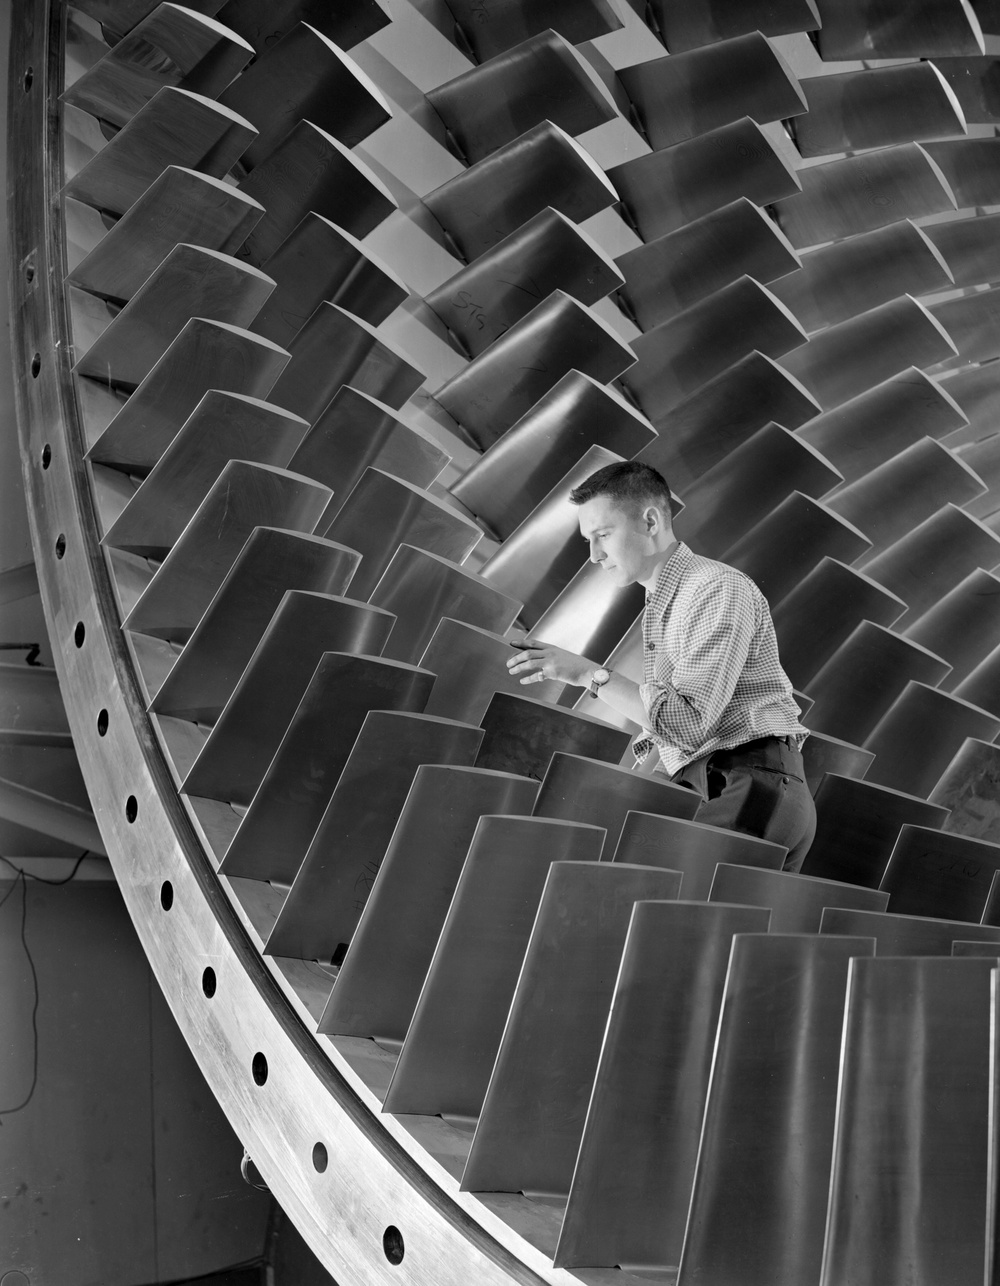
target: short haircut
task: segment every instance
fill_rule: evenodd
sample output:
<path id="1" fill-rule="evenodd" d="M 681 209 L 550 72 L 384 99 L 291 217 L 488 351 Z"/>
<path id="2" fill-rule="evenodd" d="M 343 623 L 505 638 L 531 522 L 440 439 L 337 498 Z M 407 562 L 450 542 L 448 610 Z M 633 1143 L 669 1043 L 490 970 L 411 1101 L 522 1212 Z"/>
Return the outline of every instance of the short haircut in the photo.
<path id="1" fill-rule="evenodd" d="M 575 505 L 581 505 L 600 495 L 605 495 L 621 503 L 642 505 L 652 503 L 659 505 L 668 515 L 674 515 L 675 507 L 667 481 L 655 468 L 635 461 L 625 461 L 605 466 L 592 474 L 570 493 L 569 500 Z"/>

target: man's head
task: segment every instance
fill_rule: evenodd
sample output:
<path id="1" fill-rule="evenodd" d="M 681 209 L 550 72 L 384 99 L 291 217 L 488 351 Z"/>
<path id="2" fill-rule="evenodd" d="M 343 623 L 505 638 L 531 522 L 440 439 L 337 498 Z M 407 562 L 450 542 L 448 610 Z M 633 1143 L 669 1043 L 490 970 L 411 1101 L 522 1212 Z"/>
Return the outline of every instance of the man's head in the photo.
<path id="1" fill-rule="evenodd" d="M 650 585 L 654 582 L 665 553 L 673 544 L 671 496 L 665 479 L 652 467 L 635 462 L 621 462 L 604 467 L 593 474 L 570 493 L 570 501 L 579 507 L 580 532 L 590 544 L 590 558 L 622 585 L 636 582 Z"/>

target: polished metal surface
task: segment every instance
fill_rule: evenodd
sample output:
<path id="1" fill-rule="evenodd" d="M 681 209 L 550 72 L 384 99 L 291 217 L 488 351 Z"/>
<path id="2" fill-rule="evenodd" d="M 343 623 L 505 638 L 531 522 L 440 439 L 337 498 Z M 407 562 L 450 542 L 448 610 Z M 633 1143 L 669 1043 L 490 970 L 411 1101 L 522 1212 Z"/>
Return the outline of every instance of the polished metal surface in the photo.
<path id="1" fill-rule="evenodd" d="M 161 685 L 152 696 L 149 709 L 155 713 L 213 725 L 237 685 L 283 597 L 289 589 L 329 595 L 344 595 L 360 559 L 357 552 L 314 536 L 273 528 L 254 527 L 231 569 Z"/>
<path id="2" fill-rule="evenodd" d="M 228 0 L 219 11 L 218 20 L 247 40 L 257 52 L 262 52 L 291 30 L 300 22 L 306 22 L 338 45 L 341 49 L 349 49 L 384 29 L 392 20 L 377 0 L 352 0 L 332 8 L 323 0 Z"/>
<path id="3" fill-rule="evenodd" d="M 625 279 L 597 243 L 562 213 L 548 206 L 472 263 L 425 296 L 425 303 L 437 314 L 468 356 L 476 356 L 555 289 L 561 289 L 584 305 L 594 304 L 617 288 Z"/>
<path id="4" fill-rule="evenodd" d="M 891 913 L 882 913 L 855 909 L 831 907 L 824 910 L 820 930 L 822 934 L 854 934 L 874 937 L 876 941 L 876 955 L 882 957 L 935 956 L 951 956 L 953 940 L 976 941 L 994 944 L 1000 943 L 1000 926 L 970 924 L 966 921 Z"/>
<path id="5" fill-rule="evenodd" d="M 926 437 L 939 439 L 963 426 L 968 420 L 945 386 L 933 380 L 915 367 L 910 367 L 798 428 L 798 435 L 813 446 L 841 472 L 846 482 L 854 482 L 904 449 Z"/>
<path id="6" fill-rule="evenodd" d="M 677 229 L 744 196 L 762 207 L 800 192 L 801 184 L 796 171 L 779 147 L 770 140 L 760 125 L 747 116 L 670 147 L 612 165 L 607 172 L 642 240 L 649 242 Z"/>
<path id="7" fill-rule="evenodd" d="M 557 289 L 460 371 L 433 392 L 434 399 L 460 424 L 474 444 L 484 450 L 509 429 L 570 370 L 578 370 L 603 383 L 610 382 L 636 361 L 633 351 L 604 320 L 564 292 Z"/>
<path id="8" fill-rule="evenodd" d="M 974 739 L 967 739 L 954 756 L 928 797 L 931 802 L 951 810 L 943 828 L 950 832 L 995 842 L 1000 841 L 1000 747 Z"/>
<path id="9" fill-rule="evenodd" d="M 73 370 L 116 388 L 134 390 L 149 373 L 192 316 L 242 328 L 250 326 L 274 288 L 274 281 L 261 271 L 230 256 L 196 246 L 176 245 L 121 309 L 75 291 L 71 293 L 76 350 L 80 355 Z"/>
<path id="10" fill-rule="evenodd" d="M 618 588 L 598 565 L 587 562 L 538 621 L 531 633 L 533 637 L 603 662 L 621 640 L 643 610 L 644 592 L 637 584 Z"/>
<path id="11" fill-rule="evenodd" d="M 769 912 L 757 908 L 680 902 L 641 902 L 633 911 L 555 1260 L 559 1266 L 618 1265 L 638 1271 L 676 1267 L 680 1256 L 712 1064 L 713 1051 L 734 934 L 767 935 Z M 607 1165 L 608 1150 L 626 1145 L 632 1162 L 627 1168 Z"/>
<path id="12" fill-rule="evenodd" d="M 367 467 L 323 533 L 328 538 L 358 550 L 362 555 L 362 562 L 352 584 L 352 591 L 359 597 L 368 597 L 375 588 L 399 547 L 404 544 L 461 563 L 482 538 L 481 528 L 428 492 L 380 469 Z"/>
<path id="13" fill-rule="evenodd" d="M 950 444 L 956 446 L 980 440 L 992 433 L 1000 400 L 1000 371 L 993 363 L 982 366 L 968 366 L 956 372 L 948 372 L 941 385 L 955 400 L 969 419 L 968 427 L 960 431 L 956 431 L 950 440 Z"/>
<path id="14" fill-rule="evenodd" d="M 207 391 L 104 537 L 105 546 L 162 559 L 174 544 L 230 460 L 240 460 L 286 468 L 309 425 L 305 421 L 273 404 L 239 394 L 211 389 Z M 314 476 L 293 467 L 289 471 Z"/>
<path id="15" fill-rule="evenodd" d="M 842 776 L 858 779 L 864 779 L 874 757 L 873 752 L 833 737 L 810 730 L 810 734 L 802 748 L 803 763 L 806 781 L 811 793 L 815 793 L 827 772 Z M 804 708 L 802 717 L 808 721 L 809 710 Z M 797 693 L 796 699 L 801 709 L 802 701 Z"/>
<path id="16" fill-rule="evenodd" d="M 527 38 L 550 27 L 575 45 L 621 29 L 622 22 L 610 0 L 544 0 L 527 6 L 515 3 L 483 8 L 478 0 L 449 0 L 448 7 L 476 61 L 481 62 L 503 52 Z"/>
<path id="17" fill-rule="evenodd" d="M 831 324 L 837 324 L 905 294 L 916 296 L 949 289 L 953 278 L 944 259 L 927 234 L 907 219 L 832 243 L 800 255 L 801 269 L 772 284 L 773 293 L 811 333 Z"/>
<path id="18" fill-rule="evenodd" d="M 584 863 L 598 863 L 604 839 L 604 830 L 588 825 L 531 817 L 483 816 L 474 834 L 384 1101 L 384 1110 L 392 1113 L 449 1114 L 471 1117 L 479 1116 L 542 894 L 554 864 L 569 879 Z"/>
<path id="19" fill-rule="evenodd" d="M 675 5 L 669 0 L 651 0 L 649 8 L 655 19 L 664 42 L 671 51 L 680 52 L 754 31 L 772 36 L 816 30 L 821 24 L 815 0 L 744 0 L 736 6 L 720 6 L 712 0 L 689 0 L 683 7 Z"/>
<path id="20" fill-rule="evenodd" d="M 940 321 L 919 301 L 905 295 L 814 334 L 806 344 L 779 359 L 779 365 L 802 383 L 826 411 L 843 403 L 911 366 L 923 367 L 932 365 L 954 355 L 957 348 Z"/>
<path id="21" fill-rule="evenodd" d="M 717 558 L 786 498 L 796 492 L 819 498 L 838 485 L 842 476 L 822 455 L 796 434 L 772 422 L 734 449 L 682 492 L 686 509 L 673 520 L 674 534 L 697 552 Z"/>
<path id="22" fill-rule="evenodd" d="M 629 459 L 656 436 L 648 420 L 613 388 L 604 386 L 590 376 L 571 369 L 449 487 L 455 498 L 472 511 L 496 538 L 504 541 L 567 473 L 589 447 L 595 444 Z"/>
<path id="23" fill-rule="evenodd" d="M 972 362 L 980 363 L 989 361 L 1000 355 L 996 332 L 996 319 L 1000 292 L 995 287 L 975 292 L 968 296 L 929 305 L 930 314 L 946 329 L 956 348 L 958 356 L 947 360 L 947 367 L 960 367 Z"/>
<path id="24" fill-rule="evenodd" d="M 419 714 L 373 710 L 367 716 L 263 950 L 268 954 L 315 960 L 341 960 L 373 886 L 418 767 L 423 763 L 471 765 L 482 737 L 481 729 L 457 722 Z M 379 783 L 375 792 L 368 788 L 373 779 Z"/>
<path id="25" fill-rule="evenodd" d="M 738 864 L 780 871 L 788 850 L 781 845 L 740 832 L 725 830 L 677 816 L 656 815 L 642 812 L 630 812 L 626 817 L 612 861 L 657 866 L 682 873 L 681 897 L 687 902 L 708 900 L 716 867 L 719 863 Z"/>
<path id="26" fill-rule="evenodd" d="M 932 143 L 926 150 L 918 143 L 912 142 L 886 148 L 860 157 L 848 157 L 796 170 L 802 193 L 775 202 L 775 216 L 779 226 L 796 249 L 847 237 L 896 222 L 902 213 L 911 219 L 955 210 L 957 199 L 939 167 L 931 157 Z"/>
<path id="27" fill-rule="evenodd" d="M 817 36 L 817 46 L 823 59 L 838 60 L 858 57 L 891 58 L 913 57 L 917 48 L 944 57 L 982 55 L 984 50 L 982 30 L 975 11 L 962 5 L 935 5 L 928 9 L 916 12 L 905 21 L 894 20 L 892 14 L 865 0 L 852 0 L 838 8 Z"/>
<path id="28" fill-rule="evenodd" d="M 741 1286 L 796 1286 L 817 1281 L 822 1260 L 837 1100 L 837 1080 L 848 971 L 852 957 L 871 957 L 874 943 L 866 938 L 826 939 L 778 932 L 779 936 L 741 934 L 735 937 L 722 1007 L 689 1217 L 677 1278 L 678 1286 L 698 1282 L 711 1286 L 740 1282 Z M 787 1128 L 790 1112 L 809 1125 L 801 1130 Z"/>
<path id="29" fill-rule="evenodd" d="M 66 278 L 67 284 L 120 303 L 130 299 L 176 244 L 184 242 L 233 255 L 265 214 L 262 204 L 220 180 L 180 166 L 170 165 L 72 270 Z"/>
<path id="30" fill-rule="evenodd" d="M 397 208 L 392 195 L 374 171 L 341 142 L 309 120 L 299 120 L 239 185 L 239 191 L 263 204 L 267 211 L 248 238 L 243 252 L 253 264 L 263 264 L 309 213 L 327 219 L 358 239 L 367 235 Z"/>
<path id="31" fill-rule="evenodd" d="M 993 568 L 1000 565 L 1000 537 L 979 520 L 952 504 L 947 504 L 865 565 L 865 573 L 907 602 L 909 611 L 895 625 L 904 629 L 977 568 Z"/>
<path id="32" fill-rule="evenodd" d="M 628 815 L 634 812 L 644 815 L 692 818 L 701 800 L 693 792 L 660 776 L 653 779 L 635 774 L 625 767 L 601 762 L 562 752 L 555 752 L 544 775 L 533 810 L 535 816 L 580 821 L 603 827 L 607 833 L 601 859 L 612 860 Z"/>
<path id="33" fill-rule="evenodd" d="M 423 197 L 424 204 L 466 260 L 474 260 L 548 206 L 578 223 L 614 204 L 618 195 L 608 178 L 586 150 L 557 125 L 544 120 Z"/>
<path id="34" fill-rule="evenodd" d="M 880 885 L 890 896 L 889 909 L 896 913 L 978 922 L 982 920 L 995 873 L 1000 867 L 1000 845 L 962 835 L 905 824 L 901 829 Z"/>
<path id="35" fill-rule="evenodd" d="M 776 359 L 806 342 L 806 332 L 769 290 L 750 277 L 745 275 L 631 341 L 637 361 L 622 377 L 622 382 L 647 415 L 658 425 L 669 409 L 754 351 Z"/>
<path id="36" fill-rule="evenodd" d="M 981 205 L 993 204 L 998 190 L 996 172 L 998 150 L 992 137 L 960 139 L 929 143 L 926 148 L 928 154 L 941 171 L 946 181 L 953 191 L 959 208 L 970 208 Z"/>
<path id="37" fill-rule="evenodd" d="M 832 558 L 826 556 L 771 610 L 782 666 L 795 685 L 803 688 L 864 620 L 889 628 L 907 609 L 904 602 L 864 573 Z"/>
<path id="38" fill-rule="evenodd" d="M 495 692 L 501 691 L 519 695 L 525 691 L 518 678 L 507 669 L 506 662 L 511 656 L 511 643 L 498 633 L 461 620 L 443 617 L 438 622 L 418 663 L 438 676 L 425 709 L 427 713 L 479 724 Z M 548 679 L 539 684 L 532 684 L 533 695 L 538 699 L 556 703 L 568 686 Z"/>
<path id="39" fill-rule="evenodd" d="M 638 453 L 637 458 L 661 471 L 679 493 L 771 421 L 793 430 L 820 412 L 819 404 L 796 379 L 767 357 L 753 351 L 670 408 L 662 417 L 652 417 L 660 435 Z"/>
<path id="40" fill-rule="evenodd" d="M 481 722 L 485 733 L 475 766 L 516 773 L 542 780 L 553 754 L 558 751 L 614 764 L 622 758 L 631 740 L 629 734 L 611 726 L 591 715 L 571 711 L 520 695 L 497 691 L 492 698 Z"/>
<path id="41" fill-rule="evenodd" d="M 213 101 L 181 89 L 164 87 L 110 140 L 67 181 L 63 193 L 91 206 L 118 214 L 124 213 L 146 192 L 168 165 L 186 166 L 220 179 L 229 172 L 258 132 L 247 119 Z"/>
<path id="42" fill-rule="evenodd" d="M 828 1220 L 820 1281 L 823 1286 L 929 1286 L 946 1281 L 961 1286 L 983 1282 L 986 1251 L 987 1147 L 992 1092 L 989 1073 L 992 1017 L 991 974 L 997 963 L 990 959 L 905 960 L 858 959 L 850 966 Z"/>
<path id="43" fill-rule="evenodd" d="M 298 121 L 305 118 L 352 148 L 391 118 L 393 112 L 379 89 L 354 61 L 325 36 L 306 23 L 300 23 L 258 57 L 247 71 L 218 97 L 221 104 L 249 119 L 259 132 L 241 159 L 247 169 L 251 169 L 271 152 Z"/>
<path id="44" fill-rule="evenodd" d="M 618 294 L 644 331 L 653 328 L 745 275 L 765 284 L 781 299 L 782 292 L 774 283 L 776 278 L 798 277 L 800 259 L 781 232 L 757 205 L 742 196 L 716 210 L 712 210 L 677 229 L 622 254 L 615 261 L 626 281 Z"/>
<path id="45" fill-rule="evenodd" d="M 835 907 L 881 912 L 887 910 L 890 893 L 832 880 L 750 866 L 720 863 L 716 869 L 707 901 L 768 908 L 771 913 L 769 932 L 780 935 L 818 934 L 824 908 Z"/>
<path id="46" fill-rule="evenodd" d="M 880 625 L 864 619 L 807 683 L 804 691 L 815 700 L 809 716 L 812 728 L 860 746 L 911 680 L 932 683 L 940 682 L 948 673 L 948 663 L 925 648 Z"/>
<path id="47" fill-rule="evenodd" d="M 599 469 L 622 462 L 621 456 L 600 446 L 590 446 L 568 472 L 483 565 L 480 574 L 492 585 L 521 602 L 519 620 L 530 630 L 569 583 L 589 557 L 589 546 L 580 534 L 579 511 L 570 501 L 571 492 Z"/>
<path id="48" fill-rule="evenodd" d="M 817 830 L 815 838 L 802 864 L 801 873 L 877 889 L 901 826 L 906 823 L 935 828 L 942 827 L 949 813 L 946 807 L 863 781 L 828 773 L 816 791 Z"/>
<path id="49" fill-rule="evenodd" d="M 957 455 L 987 484 L 988 490 L 976 499 L 966 504 L 966 510 L 990 524 L 995 524 L 996 520 L 995 516 L 1000 499 L 1000 443 L 989 438 L 977 442 L 956 444 Z"/>
<path id="50" fill-rule="evenodd" d="M 744 571 L 754 580 L 773 606 L 779 603 L 826 557 L 849 563 L 855 561 L 871 544 L 864 533 L 832 511 L 826 504 L 799 493 L 792 494 L 730 547 L 723 556 L 724 561 Z"/>
<path id="51" fill-rule="evenodd" d="M 882 717 L 863 744 L 877 756 L 868 776 L 874 782 L 917 795 L 927 797 L 966 739 L 994 740 L 1000 731 L 1000 717 L 965 700 L 957 693 L 943 692 L 927 684 L 911 680 Z"/>
<path id="52" fill-rule="evenodd" d="M 425 764 L 418 768 L 377 877 L 317 1030 L 401 1042 L 406 1035 L 472 841 L 483 819 L 526 813 L 533 806 L 539 785 L 528 778 L 483 769 Z"/>
<path id="53" fill-rule="evenodd" d="M 251 329 L 287 347 L 319 304 L 327 300 L 374 326 L 379 326 L 408 296 L 408 288 L 389 267 L 361 245 L 357 238 L 322 216 L 310 211 L 266 260 L 262 269 L 277 285 L 260 310 Z"/>
<path id="54" fill-rule="evenodd" d="M 948 661 L 952 668 L 942 686 L 951 691 L 987 656 L 1000 633 L 1000 577 L 978 568 L 907 628 L 906 636 L 928 648 Z"/>
<path id="55" fill-rule="evenodd" d="M 298 872 L 370 710 L 421 713 L 435 677 L 427 671 L 382 658 L 327 651 L 322 656 L 225 855 L 220 873 L 291 884 Z"/>
<path id="56" fill-rule="evenodd" d="M 463 1190 L 568 1193 L 634 903 L 676 898 L 681 883 L 675 872 L 625 864 L 552 863 L 544 889 L 462 1179 Z"/>
<path id="57" fill-rule="evenodd" d="M 1000 214 L 981 214 L 973 217 L 961 218 L 929 226 L 924 231 L 944 259 L 957 287 L 965 288 L 1000 279 L 1000 264 L 997 260 L 997 234 L 1000 229 Z M 967 75 L 972 74 L 972 68 L 967 68 Z"/>
<path id="58" fill-rule="evenodd" d="M 875 74 L 867 75 L 868 68 L 805 78 L 798 81 L 808 109 L 794 124 L 794 143 L 803 157 L 815 157 L 901 144 L 917 137 L 920 141 L 945 138 L 966 133 L 968 127 L 957 99 L 941 72 L 929 61 L 872 69 Z"/>
<path id="59" fill-rule="evenodd" d="M 651 147 L 657 151 L 747 116 L 760 124 L 795 117 L 806 110 L 806 100 L 790 67 L 769 40 L 758 32 L 750 32 L 685 52 L 676 52 L 620 69 L 618 76 L 637 113 Z"/>
<path id="60" fill-rule="evenodd" d="M 404 422 L 384 403 L 347 385 L 342 385 L 319 415 L 289 460 L 288 468 L 331 486 L 335 492 L 325 515 L 326 522 L 334 518 L 367 468 L 377 469 L 420 488 L 427 488 L 448 464 L 449 456 L 432 440 Z"/>
<path id="61" fill-rule="evenodd" d="M 312 533 L 329 500 L 329 489 L 300 476 L 271 467 L 231 459 L 212 486 L 123 623 L 123 629 L 185 643 L 232 568 L 246 540 L 257 526 L 273 526 Z"/>
<path id="62" fill-rule="evenodd" d="M 377 330 L 334 304 L 322 302 L 300 329 L 290 347 L 291 358 L 272 389 L 272 400 L 314 422 L 341 386 L 347 384 L 397 409 L 420 387 L 425 377 L 393 344 L 382 338 Z"/>
<path id="63" fill-rule="evenodd" d="M 249 805 L 273 757 L 324 652 L 336 652 L 378 656 L 393 624 L 393 616 L 369 605 L 333 595 L 293 590 L 285 593 L 182 787 L 185 793 Z"/>
<path id="64" fill-rule="evenodd" d="M 91 447 L 87 458 L 97 463 L 106 463 L 142 476 L 150 471 L 209 389 L 228 391 L 266 400 L 279 375 L 289 361 L 289 353 L 272 342 L 236 327 L 195 317 L 189 320 Z"/>
<path id="65" fill-rule="evenodd" d="M 523 41 L 470 71 L 430 90 L 425 96 L 459 146 L 466 163 L 473 164 L 547 119 L 574 137 L 613 119 L 617 113 L 610 93 L 584 58 L 561 36 L 550 29 Z"/>
<path id="66" fill-rule="evenodd" d="M 60 100 L 120 128 L 163 86 L 178 86 L 211 99 L 216 98 L 253 58 L 253 48 L 246 41 L 220 24 L 177 4 L 165 9 L 158 7 L 135 25 L 65 91 Z"/>
<path id="67" fill-rule="evenodd" d="M 996 647 L 984 658 L 965 679 L 955 686 L 954 695 L 994 714 L 1000 712 L 1000 647 Z"/>
<path id="68" fill-rule="evenodd" d="M 429 648 L 440 622 L 447 618 L 497 633 L 508 630 L 518 614 L 520 603 L 477 575 L 434 553 L 404 543 L 398 547 L 370 596 L 370 601 L 395 615 L 396 623 L 384 650 L 386 656 L 415 663 Z M 456 657 L 441 658 L 442 668 L 449 669 L 458 662 Z"/>

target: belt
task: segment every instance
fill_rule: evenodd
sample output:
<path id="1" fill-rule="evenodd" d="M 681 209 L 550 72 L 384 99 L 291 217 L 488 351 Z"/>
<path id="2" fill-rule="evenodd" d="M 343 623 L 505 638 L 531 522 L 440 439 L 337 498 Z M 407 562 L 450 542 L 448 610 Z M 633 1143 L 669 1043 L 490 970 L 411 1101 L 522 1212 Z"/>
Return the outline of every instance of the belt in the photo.
<path id="1" fill-rule="evenodd" d="M 787 747 L 791 747 L 791 740 L 789 736 L 768 735 L 760 737 L 731 748 L 720 748 L 712 754 L 727 755 L 737 755 L 754 750 L 764 748 L 775 743 L 783 744 Z"/>

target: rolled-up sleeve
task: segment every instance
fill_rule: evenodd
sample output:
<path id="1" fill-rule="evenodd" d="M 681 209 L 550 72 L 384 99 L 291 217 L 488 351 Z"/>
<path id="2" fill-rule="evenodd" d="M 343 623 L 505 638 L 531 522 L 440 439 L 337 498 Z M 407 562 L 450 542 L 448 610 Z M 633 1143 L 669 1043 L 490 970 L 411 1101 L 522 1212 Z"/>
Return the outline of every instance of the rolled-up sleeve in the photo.
<path id="1" fill-rule="evenodd" d="M 708 741 L 731 699 L 746 660 L 758 625 L 756 605 L 744 578 L 735 573 L 696 587 L 678 614 L 678 624 L 671 628 L 671 655 L 662 652 L 654 680 L 640 684 L 640 696 L 647 713 L 647 728 L 684 751 L 695 752 Z"/>

